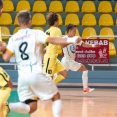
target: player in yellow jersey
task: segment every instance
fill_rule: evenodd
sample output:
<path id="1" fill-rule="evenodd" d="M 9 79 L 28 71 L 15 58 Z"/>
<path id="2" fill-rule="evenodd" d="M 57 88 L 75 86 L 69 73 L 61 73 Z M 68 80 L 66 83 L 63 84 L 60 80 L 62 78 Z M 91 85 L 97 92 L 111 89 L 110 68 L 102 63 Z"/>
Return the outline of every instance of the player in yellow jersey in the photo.
<path id="1" fill-rule="evenodd" d="M 0 111 L 2 109 L 2 103 L 7 102 L 7 100 L 9 97 L 12 87 L 13 86 L 11 80 L 10 82 L 10 77 L 9 76 L 5 71 L 4 69 L 0 67 L 0 88 L 1 86 L 0 93 Z M 0 0 L 0 15 L 1 15 L 3 8 L 3 0 Z M 0 112 L 0 117 L 5 117 L 7 113 L 2 113 Z M 0 47 L 2 44 L 1 33 L 1 29 L 0 32 Z M 4 45 L 3 50 L 4 48 L 5 47 L 6 48 Z M 6 106 L 7 108 L 7 105 Z"/>
<path id="2" fill-rule="evenodd" d="M 52 77 L 54 82 L 57 83 L 59 82 L 68 76 L 68 74 L 65 68 L 57 58 L 60 51 L 62 51 L 60 46 L 48 43 L 46 48 L 46 52 L 44 56 L 44 69 L 46 72 L 47 73 Z M 59 23 L 58 15 L 54 12 L 52 12 L 47 15 L 47 19 L 48 25 L 51 27 L 46 31 L 46 35 L 47 34 L 51 36 L 58 37 L 62 37 L 62 35 L 61 31 L 58 27 Z M 54 79 L 53 77 L 55 73 L 59 73 L 58 74 Z"/>

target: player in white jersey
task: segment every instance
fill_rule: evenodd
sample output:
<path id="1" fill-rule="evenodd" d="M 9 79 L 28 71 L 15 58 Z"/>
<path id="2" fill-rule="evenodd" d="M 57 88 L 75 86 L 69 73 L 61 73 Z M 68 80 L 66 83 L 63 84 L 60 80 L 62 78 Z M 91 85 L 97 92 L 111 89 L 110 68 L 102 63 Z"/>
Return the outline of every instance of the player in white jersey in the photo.
<path id="1" fill-rule="evenodd" d="M 64 56 L 61 61 L 64 66 L 66 69 L 66 70 L 77 71 L 81 71 L 83 72 L 82 76 L 83 88 L 83 92 L 86 93 L 90 92 L 94 90 L 94 88 L 89 88 L 88 85 L 88 69 L 82 64 L 75 61 L 75 54 L 76 46 L 75 44 L 69 44 L 69 45 L 63 48 L 63 52 Z M 74 37 L 76 33 L 76 26 L 71 24 L 70 23 L 67 27 L 67 35 L 63 37 L 65 38 L 72 37 Z M 91 45 L 83 43 L 82 39 L 81 42 L 76 45 L 78 45 L 85 47 L 93 47 L 98 45 Z"/>
<path id="2" fill-rule="evenodd" d="M 3 53 L 3 58 L 5 61 L 9 61 L 13 54 L 15 54 L 16 60 L 18 67 L 18 94 L 20 102 L 14 103 L 9 103 L 7 108 L 3 102 L 2 108 L 0 109 L 0 113 L 3 113 L 2 117 L 6 117 L 8 115 L 7 114 L 8 107 L 12 111 L 13 110 L 18 112 L 23 113 L 29 114 L 33 112 L 37 109 L 37 98 L 41 99 L 42 100 L 46 100 L 50 99 L 53 101 L 52 104 L 52 108 L 54 117 L 61 117 L 61 111 L 62 105 L 59 92 L 51 77 L 42 69 L 42 55 L 40 51 L 42 50 L 41 45 L 47 42 L 54 44 L 62 44 L 79 43 L 80 39 L 78 38 L 80 37 L 68 38 L 64 40 L 62 38 L 56 37 L 51 37 L 47 35 L 43 32 L 39 30 L 34 30 L 30 29 L 31 23 L 31 18 L 29 12 L 25 10 L 19 12 L 17 16 L 18 18 L 19 25 L 21 29 L 15 34 L 10 38 L 6 49 L 3 49 L 4 45 L 0 45 L 0 51 L 4 52 Z"/>

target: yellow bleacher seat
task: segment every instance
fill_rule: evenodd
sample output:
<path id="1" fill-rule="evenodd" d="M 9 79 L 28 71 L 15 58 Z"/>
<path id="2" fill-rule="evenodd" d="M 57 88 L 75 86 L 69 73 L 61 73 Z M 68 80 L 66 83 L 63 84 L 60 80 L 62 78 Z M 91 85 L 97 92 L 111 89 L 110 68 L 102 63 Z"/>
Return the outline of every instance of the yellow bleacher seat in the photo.
<path id="1" fill-rule="evenodd" d="M 0 25 L 11 25 L 12 23 L 12 19 L 10 14 L 8 13 L 2 13 L 0 19 Z"/>
<path id="2" fill-rule="evenodd" d="M 20 28 L 21 27 L 16 27 L 13 32 L 13 34 L 17 33 Z"/>
<path id="3" fill-rule="evenodd" d="M 111 42 L 109 42 L 109 56 L 116 56 L 116 50 L 115 45 Z"/>
<path id="4" fill-rule="evenodd" d="M 8 27 L 3 26 L 2 28 L 1 26 L 1 34 L 4 35 L 10 35 L 10 31 L 9 31 Z M 7 40 L 11 37 L 9 36 L 2 36 L 2 40 L 5 41 L 3 40 Z"/>
<path id="5" fill-rule="evenodd" d="M 90 1 L 85 1 L 82 6 L 82 12 L 85 13 L 92 13 L 96 12 L 96 8 L 94 2 Z"/>
<path id="6" fill-rule="evenodd" d="M 32 29 L 39 30 L 40 30 L 44 32 L 44 29 L 40 27 L 35 27 Z"/>
<path id="7" fill-rule="evenodd" d="M 32 20 L 32 25 L 36 26 L 41 25 L 45 25 L 46 23 L 45 16 L 44 15 L 40 13 L 37 13 L 33 15 Z"/>
<path id="8" fill-rule="evenodd" d="M 28 1 L 19 1 L 16 8 L 16 12 L 18 12 L 22 10 L 26 10 L 30 11 L 31 7 L 30 9 L 30 5 Z"/>
<path id="9" fill-rule="evenodd" d="M 68 1 L 65 8 L 65 12 L 73 12 L 71 13 L 75 12 L 79 12 L 79 7 L 78 2 L 74 1 Z"/>
<path id="10" fill-rule="evenodd" d="M 115 9 L 115 13 L 117 13 L 117 4 L 116 2 Z"/>
<path id="11" fill-rule="evenodd" d="M 31 11 L 36 12 L 46 12 L 47 10 L 46 3 L 43 1 L 36 1 L 33 6 L 33 10 Z"/>
<path id="12" fill-rule="evenodd" d="M 60 14 L 57 14 L 59 19 L 59 25 L 60 27 L 63 23 L 62 18 Z"/>
<path id="13" fill-rule="evenodd" d="M 14 6 L 12 2 L 13 1 L 3 1 L 3 12 L 10 12 L 14 11 Z"/>
<path id="14" fill-rule="evenodd" d="M 81 23 L 80 22 L 78 16 L 75 14 L 68 14 L 66 17 L 65 21 L 65 25 L 72 24 L 73 24 L 77 26 Z"/>
<path id="15" fill-rule="evenodd" d="M 83 17 L 82 22 L 82 26 L 96 26 L 96 19 L 94 15 L 92 14 L 85 14 Z"/>
<path id="16" fill-rule="evenodd" d="M 76 35 L 74 36 L 80 36 L 79 31 L 76 27 Z M 67 35 L 67 31 L 66 30 L 65 35 Z"/>
<path id="17" fill-rule="evenodd" d="M 105 28 L 107 27 L 103 28 L 100 30 L 100 34 L 98 34 L 103 36 L 104 35 L 110 36 L 114 36 L 114 33 L 112 29 L 110 28 Z M 109 37 L 104 37 L 104 39 L 109 39 L 110 41 L 114 41 L 116 39 L 114 37 L 108 38 Z"/>
<path id="18" fill-rule="evenodd" d="M 98 8 L 98 12 L 101 13 L 111 13 L 112 11 L 112 7 L 110 2 L 108 1 L 101 1 L 99 4 Z"/>
<path id="19" fill-rule="evenodd" d="M 82 34 L 82 38 L 85 39 L 86 39 L 90 36 L 96 36 L 97 34 L 96 35 L 96 30 L 94 28 L 90 27 L 86 27 L 83 31 Z M 90 38 L 93 39 L 97 39 L 95 38 Z"/>
<path id="20" fill-rule="evenodd" d="M 52 1 L 50 4 L 49 8 L 49 12 L 63 12 L 63 7 L 61 2 L 59 1 Z"/>
<path id="21" fill-rule="evenodd" d="M 17 26 L 19 25 L 18 22 L 17 14 L 14 21 L 14 25 Z"/>
<path id="22" fill-rule="evenodd" d="M 112 17 L 110 14 L 102 14 L 99 19 L 99 26 L 113 26 L 114 24 Z"/>

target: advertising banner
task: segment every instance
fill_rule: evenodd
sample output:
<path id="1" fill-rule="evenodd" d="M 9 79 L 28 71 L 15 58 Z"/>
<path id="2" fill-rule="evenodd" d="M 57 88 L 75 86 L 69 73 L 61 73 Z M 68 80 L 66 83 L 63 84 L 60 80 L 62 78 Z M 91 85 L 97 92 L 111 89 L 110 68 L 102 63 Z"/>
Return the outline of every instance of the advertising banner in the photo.
<path id="1" fill-rule="evenodd" d="M 87 64 L 108 64 L 109 62 L 109 40 L 107 39 L 93 39 L 95 40 L 91 39 L 83 39 L 84 42 L 88 44 L 99 44 L 100 46 L 101 47 L 93 48 L 88 48 L 80 46 L 77 45 L 76 48 L 76 56 L 75 60 L 80 63 Z"/>

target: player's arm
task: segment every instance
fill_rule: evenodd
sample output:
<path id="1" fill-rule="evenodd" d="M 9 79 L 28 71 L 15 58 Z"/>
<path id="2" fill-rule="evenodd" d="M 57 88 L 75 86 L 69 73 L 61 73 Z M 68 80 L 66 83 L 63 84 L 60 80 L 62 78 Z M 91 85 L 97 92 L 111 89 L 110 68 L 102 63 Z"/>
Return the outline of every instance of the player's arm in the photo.
<path id="1" fill-rule="evenodd" d="M 3 52 L 3 54 L 6 50 L 6 44 L 4 44 L 1 40 L 0 42 L 0 52 Z"/>
<path id="2" fill-rule="evenodd" d="M 63 39 L 62 37 L 50 37 L 50 36 L 45 34 L 45 33 L 41 31 L 37 31 L 37 39 L 38 43 L 43 43 L 43 44 L 47 42 L 48 43 L 59 45 L 70 44 L 75 43 L 79 43 L 81 41 L 81 37 L 77 36 L 75 36 L 71 38 L 67 38 Z"/>
<path id="3" fill-rule="evenodd" d="M 65 45 L 75 43 L 79 43 L 80 41 L 78 36 L 74 36 L 76 37 L 68 38 L 64 39 L 60 37 L 48 37 L 46 40 L 46 42 L 48 42 L 52 44 L 63 45 Z"/>
<path id="4" fill-rule="evenodd" d="M 5 62 L 9 61 L 13 54 L 13 50 L 14 52 L 13 47 L 15 47 L 11 44 L 13 44 L 11 39 L 9 39 L 8 45 L 4 45 L 3 43 L 4 48 L 3 46 L 2 51 L 0 48 L 0 52 L 3 52 L 2 56 L 4 61 L 7 61 Z"/>
<path id="5" fill-rule="evenodd" d="M 80 36 L 78 37 L 79 41 L 77 44 L 77 45 L 81 45 L 82 43 L 82 38 Z M 62 44 L 61 47 L 63 48 L 68 46 L 70 44 Z M 64 39 L 67 37 L 62 37 Z"/>
<path id="6" fill-rule="evenodd" d="M 83 42 L 82 45 L 84 47 L 88 47 L 86 48 L 93 47 L 99 47 L 99 45 L 97 44 L 87 44 Z"/>

